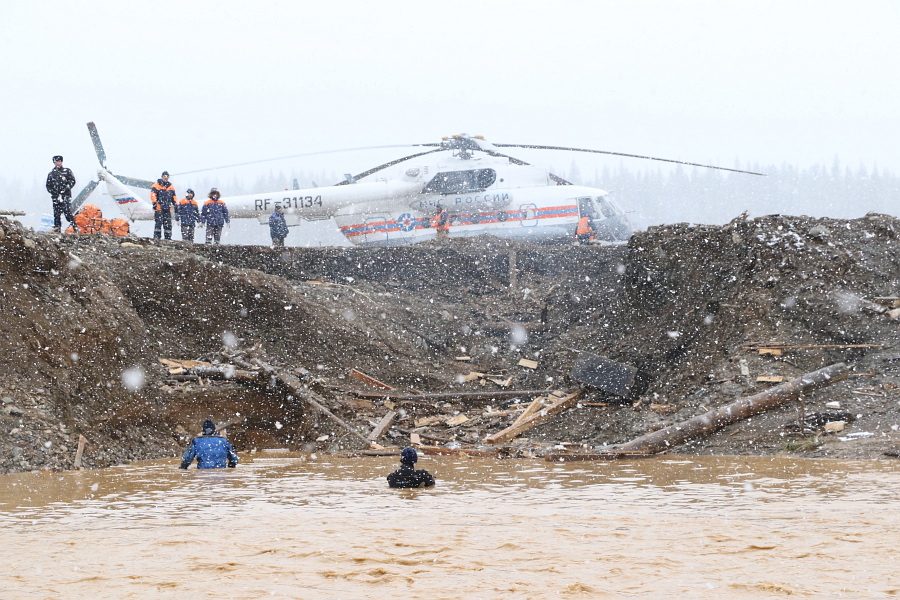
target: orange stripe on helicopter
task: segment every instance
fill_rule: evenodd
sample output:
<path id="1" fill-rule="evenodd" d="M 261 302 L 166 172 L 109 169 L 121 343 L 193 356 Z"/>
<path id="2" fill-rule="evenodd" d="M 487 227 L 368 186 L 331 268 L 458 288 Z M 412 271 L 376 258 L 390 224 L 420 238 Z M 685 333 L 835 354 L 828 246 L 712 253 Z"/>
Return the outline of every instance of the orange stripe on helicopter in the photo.
<path id="1" fill-rule="evenodd" d="M 525 215 L 526 211 L 519 210 L 513 211 L 498 211 L 472 214 L 454 217 L 450 227 L 463 227 L 467 226 L 542 219 L 578 217 L 577 205 L 560 205 L 562 206 L 544 207 L 536 210 L 535 214 L 531 216 Z M 410 217 L 401 222 L 396 220 L 385 220 L 341 226 L 340 230 L 346 237 L 351 237 L 376 233 L 394 233 L 400 231 L 409 231 L 430 228 L 430 220 L 426 217 Z M 498 216 L 505 212 L 506 218 L 502 219 Z"/>

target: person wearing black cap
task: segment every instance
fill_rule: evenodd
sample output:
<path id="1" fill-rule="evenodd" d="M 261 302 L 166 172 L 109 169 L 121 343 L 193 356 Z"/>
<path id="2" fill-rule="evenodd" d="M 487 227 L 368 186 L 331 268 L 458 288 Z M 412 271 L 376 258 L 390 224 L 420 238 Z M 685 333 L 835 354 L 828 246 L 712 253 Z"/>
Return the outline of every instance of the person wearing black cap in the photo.
<path id="1" fill-rule="evenodd" d="M 161 239 L 163 232 L 166 240 L 170 240 L 172 236 L 172 212 L 176 207 L 176 194 L 175 189 L 169 180 L 169 172 L 163 171 L 160 178 L 151 186 L 150 197 L 155 212 L 154 217 L 154 239 Z"/>
<path id="2" fill-rule="evenodd" d="M 65 215 L 71 226 L 77 231 L 71 205 L 71 191 L 76 181 L 71 169 L 63 167 L 63 158 L 60 154 L 52 157 L 54 167 L 47 176 L 46 189 L 51 195 L 54 217 L 54 232 L 61 232 L 61 215 Z"/>
<path id="3" fill-rule="evenodd" d="M 191 189 L 187 189 L 185 198 L 179 200 L 176 208 L 175 219 L 180 222 L 181 230 L 181 239 L 184 241 L 194 242 L 194 231 L 195 225 L 199 220 L 200 216 L 198 204 L 194 199 L 194 191 Z"/>
<path id="4" fill-rule="evenodd" d="M 411 447 L 406 447 L 401 452 L 401 467 L 387 476 L 387 480 L 390 488 L 411 488 L 430 487 L 435 485 L 435 479 L 427 470 L 417 470 L 413 467 L 419 458 L 415 449 Z"/>
<path id="5" fill-rule="evenodd" d="M 180 468 L 187 469 L 196 457 L 198 464 L 197 469 L 223 468 L 228 467 L 233 468 L 237 466 L 239 459 L 232 446 L 228 440 L 216 434 L 216 425 L 211 419 L 206 419 L 202 425 L 203 435 L 193 438 L 183 455 Z"/>
<path id="6" fill-rule="evenodd" d="M 289 232 L 284 215 L 283 209 L 280 205 L 276 205 L 274 211 L 270 216 L 269 220 L 270 234 L 274 248 L 283 248 L 285 239 Z"/>

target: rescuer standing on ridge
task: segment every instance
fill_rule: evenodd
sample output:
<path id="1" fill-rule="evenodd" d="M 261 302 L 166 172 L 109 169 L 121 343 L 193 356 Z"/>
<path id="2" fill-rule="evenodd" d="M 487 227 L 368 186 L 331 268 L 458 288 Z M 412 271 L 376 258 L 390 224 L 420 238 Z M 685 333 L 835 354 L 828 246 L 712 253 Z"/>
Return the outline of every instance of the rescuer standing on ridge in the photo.
<path id="1" fill-rule="evenodd" d="M 223 437 L 216 435 L 216 426 L 212 420 L 206 419 L 202 425 L 203 435 L 193 438 L 190 444 L 184 452 L 180 466 L 181 469 L 187 469 L 196 457 L 198 464 L 198 469 L 223 468 L 228 467 L 235 468 L 239 461 L 238 457 L 229 441 Z"/>
<path id="2" fill-rule="evenodd" d="M 187 189 L 185 197 L 177 202 L 175 219 L 180 222 L 181 230 L 181 239 L 184 241 L 194 242 L 194 234 L 195 224 L 200 220 L 200 215 L 198 205 L 194 198 L 194 191 L 191 189 Z"/>
<path id="3" fill-rule="evenodd" d="M 71 191 L 76 181 L 71 169 L 63 167 L 63 158 L 60 154 L 52 157 L 54 167 L 47 176 L 46 189 L 51 195 L 54 217 L 53 232 L 61 232 L 61 215 L 65 215 L 68 222 L 75 228 L 75 224 L 71 204 Z"/>
<path id="4" fill-rule="evenodd" d="M 151 186 L 150 199 L 154 208 L 154 239 L 161 239 L 161 234 L 164 230 L 164 235 L 166 240 L 170 240 L 172 236 L 172 212 L 176 205 L 176 194 L 175 189 L 169 180 L 169 172 L 163 171 L 160 178 Z"/>
<path id="5" fill-rule="evenodd" d="M 230 222 L 228 210 L 224 202 L 220 198 L 220 194 L 217 188 L 212 188 L 205 202 L 200 215 L 200 224 L 206 226 L 206 236 L 205 241 L 207 245 L 214 242 L 217 246 L 220 242 L 222 230 L 225 224 Z"/>
<path id="6" fill-rule="evenodd" d="M 435 485 L 435 478 L 426 470 L 416 470 L 414 466 L 418 459 L 417 453 L 415 449 L 411 447 L 406 447 L 401 452 L 401 467 L 387 476 L 387 480 L 390 488 L 411 488 L 430 487 Z"/>

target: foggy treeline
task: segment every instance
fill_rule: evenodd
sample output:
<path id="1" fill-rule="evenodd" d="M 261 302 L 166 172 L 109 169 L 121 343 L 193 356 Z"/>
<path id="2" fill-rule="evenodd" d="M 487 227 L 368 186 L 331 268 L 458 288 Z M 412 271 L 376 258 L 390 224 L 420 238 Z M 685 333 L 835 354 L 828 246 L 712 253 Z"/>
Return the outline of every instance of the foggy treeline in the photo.
<path id="1" fill-rule="evenodd" d="M 735 168 L 766 173 L 764 177 L 691 167 L 661 168 L 657 170 L 634 170 L 624 167 L 596 169 L 589 175 L 573 161 L 569 168 L 554 171 L 574 183 L 605 189 L 628 214 L 638 228 L 662 223 L 685 222 L 721 224 L 730 220 L 746 209 L 752 216 L 779 214 L 845 218 L 859 217 L 868 212 L 900 214 L 900 178 L 888 170 L 863 166 L 849 168 L 835 160 L 830 166 L 816 165 L 801 169 L 788 164 L 764 166 L 735 166 Z M 333 185 L 343 178 L 335 172 L 274 171 L 255 177 L 239 178 L 234 176 L 172 177 L 180 197 L 188 187 L 195 189 L 198 199 L 203 199 L 212 186 L 218 187 L 225 196 L 292 188 L 296 182 L 300 187 Z M 20 181 L 0 178 L 0 208 L 42 213 L 50 212 L 50 203 L 41 180 L 25 185 Z M 77 189 L 89 179 L 82 174 Z"/>
<path id="2" fill-rule="evenodd" d="M 865 167 L 847 168 L 836 161 L 829 167 L 817 165 L 804 169 L 785 164 L 778 166 L 738 166 L 734 168 L 765 173 L 765 177 L 690 167 L 651 171 L 634 171 L 623 168 L 597 170 L 592 177 L 583 177 L 575 167 L 565 177 L 571 181 L 606 189 L 630 216 L 636 226 L 643 227 L 662 223 L 685 222 L 720 224 L 727 222 L 747 209 L 752 217 L 768 214 L 805 215 L 820 217 L 854 218 L 872 211 L 900 215 L 900 178 L 888 171 Z"/>

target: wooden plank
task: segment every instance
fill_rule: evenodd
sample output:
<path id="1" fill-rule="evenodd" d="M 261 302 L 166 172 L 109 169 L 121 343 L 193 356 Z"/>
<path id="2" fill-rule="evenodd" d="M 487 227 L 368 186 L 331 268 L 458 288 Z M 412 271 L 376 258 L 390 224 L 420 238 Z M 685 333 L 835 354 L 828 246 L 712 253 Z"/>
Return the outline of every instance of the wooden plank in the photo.
<path id="1" fill-rule="evenodd" d="M 449 418 L 445 420 L 446 425 L 450 427 L 455 427 L 461 425 L 465 423 L 469 420 L 467 416 L 463 414 L 459 414 Z"/>
<path id="2" fill-rule="evenodd" d="M 74 469 L 82 469 L 82 464 L 83 454 L 87 441 L 84 435 L 80 434 L 79 435 L 78 443 L 74 460 Z"/>
<path id="3" fill-rule="evenodd" d="M 783 349 L 779 348 L 774 348 L 767 347 L 763 348 L 758 348 L 757 350 L 759 355 L 766 355 L 779 356 L 783 355 Z"/>
<path id="4" fill-rule="evenodd" d="M 578 399 L 583 391 L 579 389 L 565 396 L 549 406 L 516 425 L 511 426 L 499 432 L 487 436 L 484 441 L 489 444 L 499 444 L 510 440 L 533 428 L 550 420 L 558 414 L 576 405 Z"/>
<path id="5" fill-rule="evenodd" d="M 511 426 L 515 427 L 515 426 L 519 425 L 525 420 L 529 418 L 543 408 L 547 399 L 543 395 L 535 398 L 525 409 L 523 413 L 515 420 Z"/>
<path id="6" fill-rule="evenodd" d="M 363 382 L 376 388 L 388 390 L 395 390 L 396 388 L 385 383 L 353 367 L 349 373 L 349 377 Z"/>
<path id="7" fill-rule="evenodd" d="M 756 382 L 765 383 L 780 383 L 784 381 L 784 377 L 779 375 L 761 375 L 756 378 Z"/>
<path id="8" fill-rule="evenodd" d="M 392 410 L 385 414 L 377 425 L 367 437 L 370 442 L 374 442 L 378 440 L 390 426 L 392 424 L 398 413 Z"/>
<path id="9" fill-rule="evenodd" d="M 375 392 L 356 390 L 350 390 L 346 392 L 362 398 L 390 398 L 395 400 L 415 402 L 419 401 L 426 402 L 432 402 L 436 400 L 487 400 L 520 396 L 525 397 L 550 394 L 552 390 L 548 389 L 533 389 L 531 390 L 494 390 L 471 392 L 464 391 L 454 392 L 443 392 L 412 394 L 408 393 L 384 392 Z"/>
<path id="10" fill-rule="evenodd" d="M 517 365 L 520 366 L 531 369 L 537 369 L 539 362 L 529 359 L 523 358 L 518 361 Z"/>

